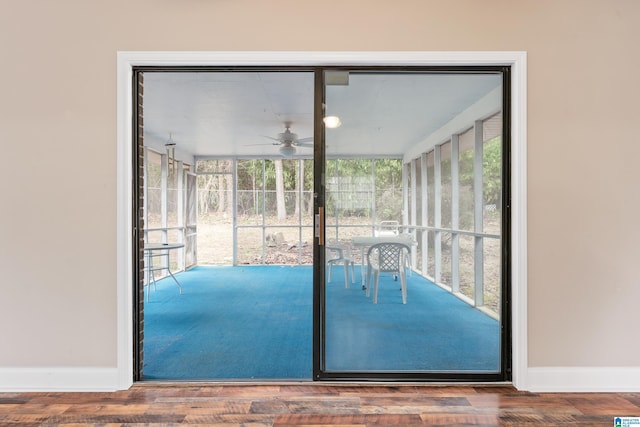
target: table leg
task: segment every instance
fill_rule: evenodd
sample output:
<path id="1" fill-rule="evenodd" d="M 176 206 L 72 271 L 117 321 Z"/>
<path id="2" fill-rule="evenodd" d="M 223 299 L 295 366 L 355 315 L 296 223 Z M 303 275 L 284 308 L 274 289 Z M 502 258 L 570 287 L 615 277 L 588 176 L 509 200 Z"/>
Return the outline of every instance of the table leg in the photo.
<path id="1" fill-rule="evenodd" d="M 366 290 L 365 275 L 365 248 L 361 246 L 361 274 L 362 290 Z"/>
<path id="2" fill-rule="evenodd" d="M 166 270 L 179 288 L 179 293 L 183 294 L 183 288 L 181 284 L 173 274 L 170 269 L 170 257 L 169 250 L 164 248 L 159 250 L 155 255 L 152 249 L 148 249 L 145 258 L 146 258 L 147 282 L 147 301 L 149 301 L 150 295 L 150 287 L 152 282 L 154 286 L 154 290 L 156 290 L 155 270 Z M 155 257 L 160 257 L 162 262 L 160 266 L 156 267 L 152 264 Z"/>
<path id="3" fill-rule="evenodd" d="M 171 271 L 170 268 L 170 255 L 169 250 L 164 250 L 163 252 L 164 258 L 165 256 L 166 269 L 169 274 L 178 286 L 179 288 L 179 293 L 182 294 L 183 289 L 181 284 L 180 283 L 175 277 Z"/>
<path id="4" fill-rule="evenodd" d="M 168 267 L 167 270 L 171 276 L 178 286 L 179 288 L 179 292 L 181 295 L 183 290 L 182 286 L 179 281 L 178 281 Z"/>
<path id="5" fill-rule="evenodd" d="M 153 261 L 152 252 L 148 250 L 146 256 L 147 260 L 147 266 L 146 264 L 147 273 L 147 302 L 151 301 L 150 300 L 151 285 L 152 281 L 156 291 L 157 287 L 155 280 L 155 276 L 152 263 Z"/>

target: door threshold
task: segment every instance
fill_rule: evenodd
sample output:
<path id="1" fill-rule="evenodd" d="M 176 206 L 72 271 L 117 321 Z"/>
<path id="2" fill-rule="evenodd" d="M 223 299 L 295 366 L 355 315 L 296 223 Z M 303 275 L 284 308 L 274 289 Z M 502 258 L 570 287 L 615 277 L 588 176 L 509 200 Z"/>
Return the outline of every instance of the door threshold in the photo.
<path id="1" fill-rule="evenodd" d="M 244 380 L 240 379 L 234 380 L 215 380 L 208 379 L 204 380 L 190 380 L 186 381 L 176 380 L 144 380 L 135 382 L 133 387 L 173 387 L 177 388 L 186 387 L 245 386 L 251 387 L 278 386 L 286 386 L 355 387 L 403 387 L 407 386 L 416 387 L 501 387 L 507 387 L 514 388 L 513 383 L 509 381 L 499 382 L 451 382 L 397 381 L 356 381 L 352 380 L 348 381 L 333 381 L 291 380 L 277 379 L 271 380 L 267 379 L 259 380 L 250 379 Z"/>

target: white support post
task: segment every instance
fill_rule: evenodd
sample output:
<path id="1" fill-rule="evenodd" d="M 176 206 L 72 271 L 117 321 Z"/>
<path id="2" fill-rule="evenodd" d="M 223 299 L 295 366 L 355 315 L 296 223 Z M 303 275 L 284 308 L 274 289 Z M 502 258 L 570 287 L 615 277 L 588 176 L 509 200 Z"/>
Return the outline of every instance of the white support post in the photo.
<path id="1" fill-rule="evenodd" d="M 168 156 L 164 153 L 161 157 L 161 203 L 160 201 L 161 209 L 161 243 L 168 243 L 168 235 L 167 231 L 168 221 Z M 162 267 L 167 268 L 169 267 L 168 261 L 168 257 L 159 257 Z"/>
<path id="2" fill-rule="evenodd" d="M 298 219 L 297 217 L 298 225 L 298 263 L 302 265 L 303 247 L 303 234 L 302 230 L 303 206 L 304 206 L 303 201 L 304 192 L 303 191 L 303 165 L 304 159 L 297 159 L 297 184 L 296 188 L 298 189 L 297 199 Z M 236 192 L 234 189 L 234 194 Z"/>
<path id="3" fill-rule="evenodd" d="M 378 222 L 377 208 L 376 187 L 376 176 L 375 172 L 376 170 L 375 159 L 371 159 L 371 181 L 372 185 L 371 200 L 372 200 L 371 205 L 372 208 L 371 217 L 372 222 L 371 225 L 372 226 L 371 235 L 374 235 L 376 226 Z M 339 227 L 336 227 L 336 241 L 339 241 L 339 235 L 338 233 Z M 336 218 L 336 224 L 338 224 L 338 218 Z"/>
<path id="4" fill-rule="evenodd" d="M 186 176 L 187 190 L 186 201 L 188 210 L 196 217 L 192 223 L 192 217 L 186 215 L 186 222 L 192 232 L 187 234 L 186 240 L 189 244 L 189 251 L 192 257 L 191 259 L 193 264 L 197 264 L 198 257 L 197 254 L 197 242 L 198 236 L 197 219 L 198 213 L 197 176 L 195 170 L 196 159 L 192 168 L 188 172 Z M 188 198 L 190 193 L 194 197 Z"/>
<path id="5" fill-rule="evenodd" d="M 238 238 L 237 231 L 238 233 L 237 224 L 237 191 L 238 193 L 237 184 L 237 159 L 232 160 L 232 195 L 233 199 L 232 216 L 232 222 L 233 248 L 232 260 L 234 266 L 237 265 L 237 244 Z"/>
<path id="6" fill-rule="evenodd" d="M 266 256 L 266 250 L 265 246 L 266 242 L 266 220 L 265 222 L 266 204 L 266 160 L 262 159 L 262 201 L 261 224 L 262 237 L 261 246 L 261 260 L 262 264 L 265 264 Z M 237 247 L 237 239 L 235 241 Z M 234 259 L 234 266 L 236 263 Z"/>
<path id="7" fill-rule="evenodd" d="M 178 242 L 184 244 L 186 231 L 185 224 L 185 201 L 186 191 L 184 191 L 185 180 L 183 171 L 184 167 L 183 161 L 177 161 L 176 183 L 177 189 L 177 226 L 181 228 L 180 232 L 178 234 Z M 178 270 L 185 270 L 186 266 L 185 261 L 185 257 L 186 246 L 175 252 L 177 255 L 177 262 Z"/>
<path id="8" fill-rule="evenodd" d="M 421 225 L 425 228 L 428 224 L 428 184 L 427 164 L 428 166 L 427 157 L 427 153 L 421 153 L 421 201 L 422 205 L 421 214 Z M 429 251 L 428 242 L 428 231 L 423 228 L 421 235 L 421 255 L 422 273 L 426 278 L 428 275 L 428 255 Z"/>
<path id="9" fill-rule="evenodd" d="M 460 253 L 459 242 L 459 234 L 455 231 L 459 229 L 459 198 L 460 194 L 459 187 L 459 134 L 454 134 L 451 138 L 451 223 L 452 233 L 451 256 L 451 284 L 452 292 L 457 293 L 460 289 L 460 284 L 459 257 Z"/>
<path id="10" fill-rule="evenodd" d="M 416 231 L 415 227 L 417 223 L 417 165 L 418 159 L 412 160 L 410 165 L 411 181 L 411 208 L 410 223 L 409 223 L 412 227 L 410 233 L 415 241 L 416 235 Z M 417 255 L 415 250 L 412 250 L 410 255 L 411 257 L 411 265 L 412 267 L 416 265 Z"/>
<path id="11" fill-rule="evenodd" d="M 434 232 L 435 269 L 434 276 L 435 283 L 441 283 L 441 273 L 442 267 L 441 263 L 442 259 L 442 247 L 441 249 L 442 234 L 440 230 L 442 223 L 441 219 L 442 215 L 441 211 L 442 207 L 442 195 L 441 152 L 441 146 L 437 144 L 434 148 L 434 185 L 435 195 L 434 199 L 435 203 L 434 210 L 434 225 L 436 229 Z"/>
<path id="12" fill-rule="evenodd" d="M 402 197 L 403 201 L 402 218 L 402 229 L 404 232 L 404 226 L 409 224 L 409 191 L 408 187 L 409 183 L 409 164 L 403 164 L 402 169 L 402 190 L 403 194 Z"/>
<path id="13" fill-rule="evenodd" d="M 480 120 L 474 122 L 474 229 L 477 234 L 483 233 L 483 219 L 484 211 L 483 188 L 483 122 Z M 484 276 L 483 272 L 484 262 L 484 242 L 483 237 L 476 235 L 474 249 L 474 302 L 476 306 L 480 306 L 484 305 Z"/>
<path id="14" fill-rule="evenodd" d="M 168 223 L 167 201 L 168 199 L 167 195 L 168 177 L 168 159 L 166 155 L 162 153 L 161 158 L 161 177 L 160 200 L 160 211 L 161 209 L 160 227 L 164 229 L 162 232 L 161 242 L 166 244 L 167 240 L 166 228 Z"/>

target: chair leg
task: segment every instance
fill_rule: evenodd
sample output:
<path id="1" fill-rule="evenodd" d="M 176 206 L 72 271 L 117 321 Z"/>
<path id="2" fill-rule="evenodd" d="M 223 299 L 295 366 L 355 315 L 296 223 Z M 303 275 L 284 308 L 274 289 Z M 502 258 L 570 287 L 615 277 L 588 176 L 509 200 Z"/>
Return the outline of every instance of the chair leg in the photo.
<path id="1" fill-rule="evenodd" d="M 351 283 L 355 283 L 355 270 L 354 263 L 352 262 L 350 262 L 351 268 Z"/>
<path id="2" fill-rule="evenodd" d="M 345 284 L 345 288 L 349 288 L 349 276 L 348 267 L 348 263 L 346 260 L 344 263 L 344 268 Z"/>
<path id="3" fill-rule="evenodd" d="M 377 269 L 374 273 L 374 280 L 373 299 L 373 303 L 377 305 L 378 287 L 379 272 Z"/>
<path id="4" fill-rule="evenodd" d="M 330 283 L 331 281 L 332 269 L 333 265 L 332 263 L 328 263 L 328 272 L 327 283 Z"/>
<path id="5" fill-rule="evenodd" d="M 400 275 L 401 286 L 402 298 L 402 304 L 406 304 L 407 297 L 406 280 L 406 276 L 403 270 L 402 272 L 401 270 Z"/>

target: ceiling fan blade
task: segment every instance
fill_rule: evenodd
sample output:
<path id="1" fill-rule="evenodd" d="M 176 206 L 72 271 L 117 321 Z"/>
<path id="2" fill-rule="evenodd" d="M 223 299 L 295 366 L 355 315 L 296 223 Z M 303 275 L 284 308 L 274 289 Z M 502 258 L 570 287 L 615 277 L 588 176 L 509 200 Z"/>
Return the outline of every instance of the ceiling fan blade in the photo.
<path id="1" fill-rule="evenodd" d="M 243 144 L 243 146 L 267 146 L 280 145 L 282 144 L 278 141 L 274 142 L 257 143 L 253 144 Z"/>
<path id="2" fill-rule="evenodd" d="M 279 143 L 281 143 L 281 140 L 279 138 L 275 138 L 270 136 L 265 135 L 261 135 L 262 137 L 270 139 Z"/>
<path id="3" fill-rule="evenodd" d="M 312 137 L 304 137 L 306 138 L 301 138 L 297 139 L 297 142 L 300 146 L 300 143 L 304 143 L 309 142 L 313 143 L 314 138 Z"/>
<path id="4" fill-rule="evenodd" d="M 300 141 L 297 142 L 299 143 L 294 144 L 298 147 L 308 147 L 313 148 L 313 142 L 309 143 L 300 143 Z"/>

